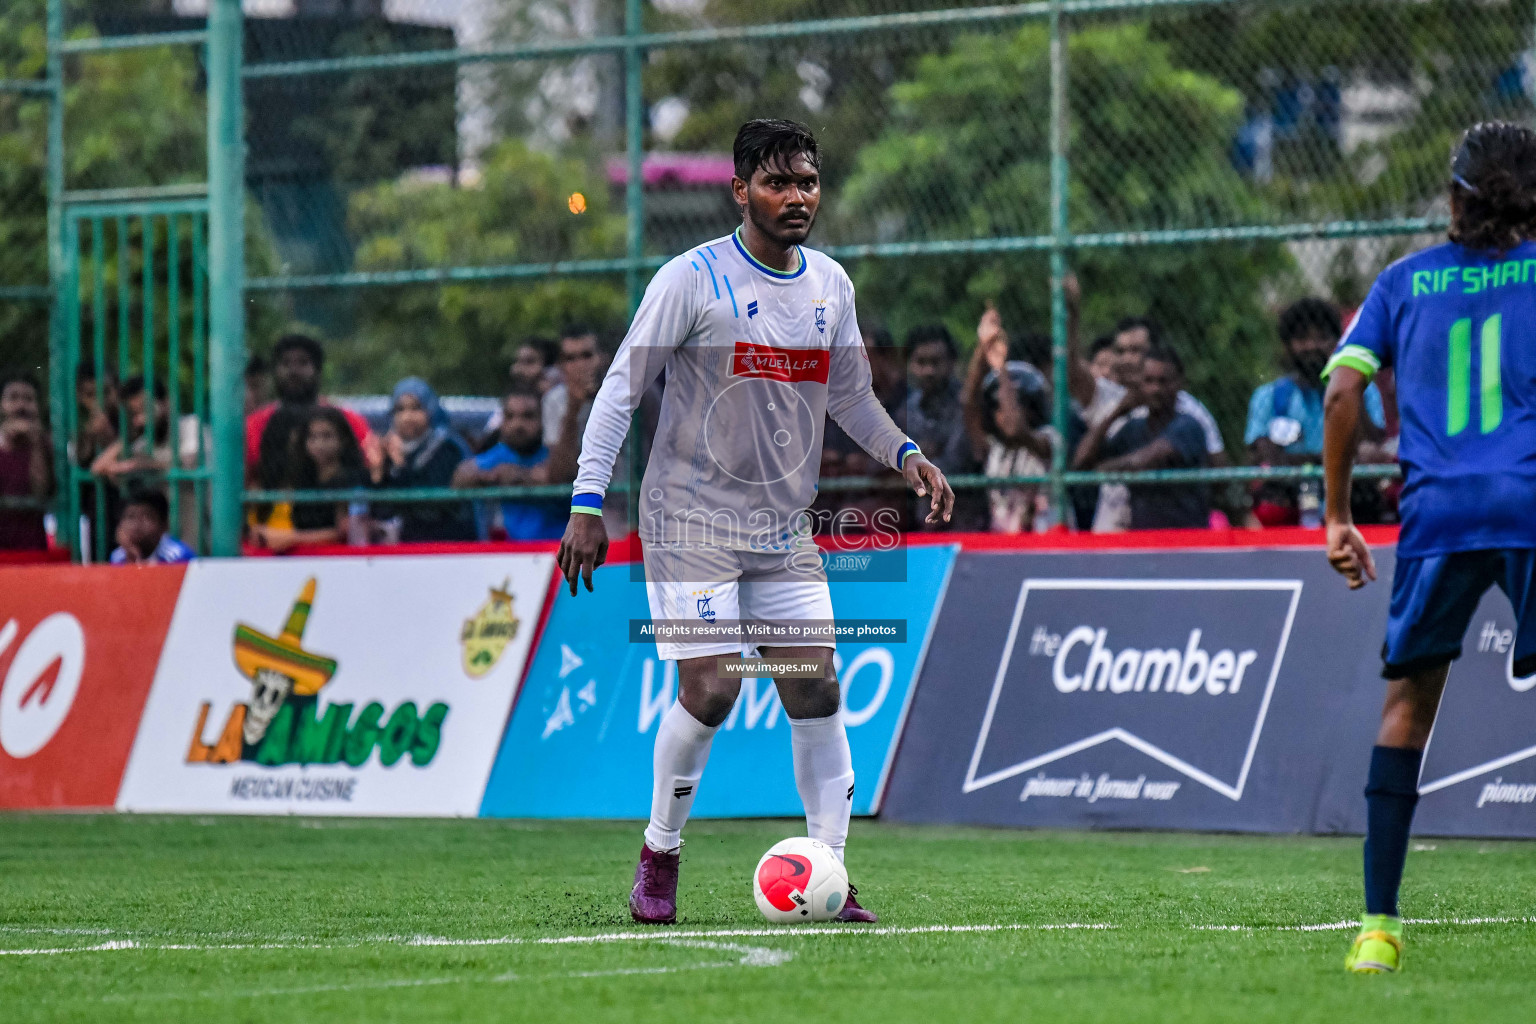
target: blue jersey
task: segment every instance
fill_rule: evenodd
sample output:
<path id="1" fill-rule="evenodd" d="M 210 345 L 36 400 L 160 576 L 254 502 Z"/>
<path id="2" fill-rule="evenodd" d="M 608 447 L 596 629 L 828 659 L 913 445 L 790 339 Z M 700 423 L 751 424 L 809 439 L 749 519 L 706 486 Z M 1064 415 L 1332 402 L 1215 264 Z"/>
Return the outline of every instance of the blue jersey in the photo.
<path id="1" fill-rule="evenodd" d="M 555 499 L 533 499 L 518 501 L 506 500 L 501 504 L 503 524 L 509 540 L 559 539 L 562 535 L 568 518 L 567 502 Z M 474 458 L 475 465 L 482 470 L 489 470 L 507 464 L 531 468 L 537 467 L 548 460 L 549 450 L 542 446 L 530 455 L 524 455 L 510 448 L 504 443 L 499 444 Z"/>
<path id="2" fill-rule="evenodd" d="M 1450 242 L 1413 254 L 1391 265 L 1377 279 L 1351 327 L 1341 339 L 1325 373 L 1343 364 L 1371 376 L 1384 366 L 1395 369 L 1401 425 L 1399 452 L 1405 479 L 1401 502 L 1400 556 L 1417 557 L 1483 549 L 1536 548 L 1536 244 L 1528 242 L 1498 258 Z"/>

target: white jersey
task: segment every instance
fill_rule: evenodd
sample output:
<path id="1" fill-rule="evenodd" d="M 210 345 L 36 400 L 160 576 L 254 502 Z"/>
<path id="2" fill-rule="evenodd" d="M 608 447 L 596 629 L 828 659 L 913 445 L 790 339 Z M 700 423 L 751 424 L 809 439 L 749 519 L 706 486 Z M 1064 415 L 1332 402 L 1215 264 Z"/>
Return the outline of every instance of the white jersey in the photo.
<path id="1" fill-rule="evenodd" d="M 816 495 L 825 418 L 828 414 L 877 460 L 896 469 L 905 438 L 872 392 L 870 371 L 856 317 L 853 285 L 841 265 L 823 253 L 798 246 L 798 268 L 778 272 L 753 259 L 735 233 L 700 246 L 670 261 L 657 272 L 596 396 L 584 435 L 574 494 L 602 495 L 612 478 L 615 461 L 641 394 L 664 368 L 665 386 L 657 431 L 642 485 L 639 530 L 646 543 L 698 544 L 739 549 L 784 549 L 808 532 L 807 512 Z"/>

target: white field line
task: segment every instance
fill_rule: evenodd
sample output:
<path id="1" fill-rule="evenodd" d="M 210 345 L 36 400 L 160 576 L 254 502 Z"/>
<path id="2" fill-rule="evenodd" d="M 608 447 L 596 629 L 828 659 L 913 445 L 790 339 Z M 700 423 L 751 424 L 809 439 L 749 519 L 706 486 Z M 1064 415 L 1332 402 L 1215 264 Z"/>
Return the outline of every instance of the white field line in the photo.
<path id="1" fill-rule="evenodd" d="M 507 972 L 494 976 L 464 976 L 415 979 L 392 979 L 295 987 L 246 990 L 235 992 L 220 991 L 116 994 L 103 997 L 103 1002 L 123 1002 L 147 999 L 196 999 L 265 998 L 278 996 L 464 984 L 503 984 L 520 982 L 675 974 L 688 971 L 740 967 L 773 967 L 793 960 L 793 952 L 729 943 L 680 940 L 675 937 L 658 937 L 656 941 L 680 947 L 694 948 L 735 954 L 731 959 L 703 961 L 679 965 L 527 974 Z"/>
<path id="2" fill-rule="evenodd" d="M 1352 930 L 1360 927 L 1360 920 L 1346 920 L 1337 922 L 1313 924 L 1252 926 L 1248 925 L 1202 925 L 1190 926 L 1192 930 L 1203 931 L 1288 931 L 1299 932 Z M 1469 926 L 1515 924 L 1536 924 L 1536 917 L 1526 916 L 1504 917 L 1403 919 L 1404 925 L 1429 926 Z"/>
<path id="3" fill-rule="evenodd" d="M 127 951 L 328 950 L 385 946 L 414 947 L 487 947 L 617 943 L 630 942 L 694 945 L 682 940 L 748 937 L 797 939 L 816 937 L 852 938 L 876 936 L 939 935 L 1034 931 L 1113 930 L 1123 927 L 1115 923 L 1070 923 L 1044 924 L 1008 923 L 995 924 L 858 927 L 854 926 L 806 927 L 799 926 L 662 931 L 658 930 L 617 932 L 547 937 L 504 936 L 479 938 L 456 938 L 426 935 L 366 937 L 352 940 L 251 943 L 165 943 L 127 939 L 113 940 L 89 946 L 19 949 L 0 949 L 0 956 L 24 956 Z M 1288 932 L 1339 931 L 1359 927 L 1357 920 L 1291 925 L 1186 925 L 1185 930 L 1234 932 L 1259 931 Z M 1536 916 L 1499 917 L 1403 919 L 1405 924 L 1419 926 L 1536 925 Z"/>

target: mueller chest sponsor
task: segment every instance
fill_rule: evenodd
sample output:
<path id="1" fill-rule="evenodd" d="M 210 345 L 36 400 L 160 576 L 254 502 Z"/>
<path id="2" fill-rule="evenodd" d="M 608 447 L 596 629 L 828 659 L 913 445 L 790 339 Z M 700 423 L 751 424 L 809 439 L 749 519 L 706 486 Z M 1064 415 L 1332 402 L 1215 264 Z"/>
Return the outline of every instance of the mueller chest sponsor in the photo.
<path id="1" fill-rule="evenodd" d="M 733 349 L 731 376 L 762 378 L 792 383 L 805 382 L 827 383 L 831 353 L 825 349 L 788 349 L 737 340 Z"/>
<path id="2" fill-rule="evenodd" d="M 1130 747 L 1133 760 L 1147 758 L 1233 800 L 1240 800 L 1277 681 L 1302 585 L 1294 580 L 1171 580 L 1027 579 L 1021 586 L 963 788 L 971 793 L 1108 744 L 1118 765 Z M 1089 762 L 1110 752 L 1103 749 L 1059 768 L 1094 768 Z"/>

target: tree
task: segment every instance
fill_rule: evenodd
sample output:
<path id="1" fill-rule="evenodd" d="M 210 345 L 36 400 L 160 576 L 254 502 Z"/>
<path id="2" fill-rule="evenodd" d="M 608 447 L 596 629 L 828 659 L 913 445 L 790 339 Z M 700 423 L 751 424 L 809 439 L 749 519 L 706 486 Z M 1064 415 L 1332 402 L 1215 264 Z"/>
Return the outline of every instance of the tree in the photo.
<path id="1" fill-rule="evenodd" d="M 482 182 L 474 188 L 392 181 L 353 195 L 349 215 L 360 270 L 516 263 L 612 257 L 623 252 L 624 217 L 610 210 L 603 173 L 578 160 L 537 153 L 518 142 L 505 142 L 485 153 Z M 420 374 L 446 393 L 495 394 L 505 385 L 508 362 L 517 344 L 530 335 L 556 333 L 566 322 L 581 321 L 605 330 L 621 329 L 627 310 L 622 280 L 603 277 L 555 277 L 513 282 L 371 289 L 353 293 L 358 329 L 345 346 L 335 346 L 330 381 L 340 390 L 385 391 L 404 375 Z M 585 197 L 586 212 L 574 215 L 567 202 L 578 191 Z"/>
<path id="2" fill-rule="evenodd" d="M 877 141 L 859 153 L 857 166 L 842 195 L 830 197 L 838 219 L 858 218 L 892 239 L 948 239 L 1049 233 L 1049 40 L 1045 27 L 1032 23 L 1013 33 L 962 36 L 946 51 L 921 58 L 913 76 L 892 88 L 893 116 Z M 1229 145 L 1243 113 L 1243 99 L 1236 91 L 1172 61 L 1169 46 L 1150 38 L 1145 24 L 1125 23 L 1077 30 L 1070 38 L 1070 223 L 1075 232 L 1265 222 L 1274 212 L 1243 182 L 1229 161 Z M 1121 315 L 1146 312 L 1159 319 L 1186 360 L 1192 390 L 1206 399 L 1233 440 L 1250 390 L 1272 368 L 1276 343 L 1264 300 L 1266 289 L 1293 269 L 1282 246 L 1266 244 L 1083 249 L 1073 260 L 1084 285 L 1086 328 L 1107 329 Z M 907 260 L 865 260 L 855 270 L 861 308 L 881 311 L 897 329 L 943 319 L 961 339 L 971 335 L 983 302 L 995 301 L 1016 332 L 1049 330 L 1047 263 L 1042 255 L 991 254 Z"/>
<path id="3" fill-rule="evenodd" d="M 68 189 L 89 189 L 192 182 L 204 180 L 206 112 L 198 89 L 198 64 L 189 48 L 167 48 L 133 50 L 71 61 L 65 96 L 65 179 Z M 46 237 L 46 147 L 48 107 L 44 99 L 0 93 L 0 285 L 46 284 L 48 280 Z M 0 79 L 39 79 L 46 65 L 46 47 L 41 2 L 0 11 Z M 44 375 L 48 351 L 46 303 L 0 302 L 0 346 L 6 361 L 28 366 Z"/>

